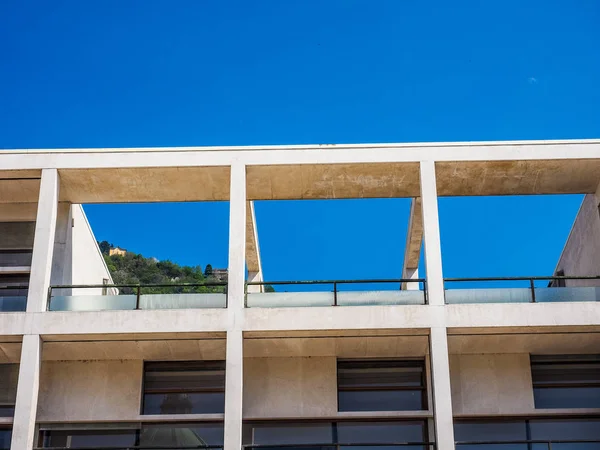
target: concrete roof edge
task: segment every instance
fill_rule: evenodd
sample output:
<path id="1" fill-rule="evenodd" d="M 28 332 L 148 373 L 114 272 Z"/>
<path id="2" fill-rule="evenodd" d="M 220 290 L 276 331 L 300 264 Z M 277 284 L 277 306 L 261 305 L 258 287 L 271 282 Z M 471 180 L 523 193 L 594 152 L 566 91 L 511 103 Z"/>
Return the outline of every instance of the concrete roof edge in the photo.
<path id="1" fill-rule="evenodd" d="M 264 145 L 242 146 L 200 146 L 166 147 L 94 148 L 21 149 L 6 149 L 0 150 L 0 155 L 19 154 L 49 154 L 72 153 L 134 153 L 157 152 L 209 152 L 216 151 L 220 152 L 235 151 L 266 151 L 289 150 L 327 150 L 397 148 L 434 147 L 474 147 L 483 146 L 487 147 L 494 146 L 545 145 L 586 144 L 600 144 L 600 139 L 574 139 L 570 140 L 529 140 L 507 141 L 470 141 L 448 142 L 416 142 L 392 143 L 335 144 L 293 145 Z"/>

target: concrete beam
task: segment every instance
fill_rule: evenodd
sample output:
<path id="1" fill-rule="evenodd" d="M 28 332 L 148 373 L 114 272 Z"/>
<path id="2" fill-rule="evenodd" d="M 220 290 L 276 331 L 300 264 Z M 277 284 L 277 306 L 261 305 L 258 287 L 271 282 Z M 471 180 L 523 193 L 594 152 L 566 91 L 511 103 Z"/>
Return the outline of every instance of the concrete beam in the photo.
<path id="1" fill-rule="evenodd" d="M 57 222 L 59 188 L 60 182 L 57 169 L 43 169 L 40 188 L 32 258 L 30 279 L 27 302 L 27 312 L 38 312 L 45 311 L 51 274 Z"/>
<path id="2" fill-rule="evenodd" d="M 257 227 L 253 200 L 247 202 L 246 219 L 246 264 L 248 272 L 248 281 L 255 282 L 263 282 L 263 277 Z M 264 292 L 264 286 L 260 285 L 252 285 L 247 288 L 248 292 L 257 293 Z"/>
<path id="3" fill-rule="evenodd" d="M 41 357 L 41 340 L 39 335 L 25 335 L 23 338 L 18 380 L 15 410 L 13 422 L 11 446 L 11 450 L 31 450 L 33 446 L 35 435 L 39 388 Z"/>
<path id="4" fill-rule="evenodd" d="M 419 279 L 418 269 L 423 237 L 423 225 L 422 204 L 420 196 L 412 199 L 411 204 L 410 214 L 403 265 L 402 279 Z M 419 283 L 402 283 L 402 289 L 415 290 L 419 290 Z"/>

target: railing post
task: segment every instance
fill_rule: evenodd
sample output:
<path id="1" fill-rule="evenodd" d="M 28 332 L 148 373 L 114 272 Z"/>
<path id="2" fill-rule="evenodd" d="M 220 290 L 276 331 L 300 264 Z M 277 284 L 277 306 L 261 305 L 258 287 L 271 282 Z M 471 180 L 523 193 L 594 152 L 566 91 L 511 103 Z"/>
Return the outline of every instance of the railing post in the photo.
<path id="1" fill-rule="evenodd" d="M 552 450 L 552 445 L 551 441 L 548 441 L 548 450 Z"/>
<path id="2" fill-rule="evenodd" d="M 534 303 L 536 302 L 535 295 L 535 289 L 534 280 L 532 277 L 530 280 L 530 285 L 532 296 L 532 303 Z"/>
<path id="3" fill-rule="evenodd" d="M 51 298 L 52 294 L 52 286 L 49 286 L 48 290 L 48 294 L 46 307 L 46 311 L 50 311 Z"/>
<path id="4" fill-rule="evenodd" d="M 136 308 L 134 309 L 139 310 L 140 308 L 140 304 L 141 290 L 141 286 L 139 285 L 137 286 L 136 303 Z"/>
<path id="5" fill-rule="evenodd" d="M 334 282 L 333 285 L 334 304 L 334 306 L 337 306 L 337 282 Z"/>

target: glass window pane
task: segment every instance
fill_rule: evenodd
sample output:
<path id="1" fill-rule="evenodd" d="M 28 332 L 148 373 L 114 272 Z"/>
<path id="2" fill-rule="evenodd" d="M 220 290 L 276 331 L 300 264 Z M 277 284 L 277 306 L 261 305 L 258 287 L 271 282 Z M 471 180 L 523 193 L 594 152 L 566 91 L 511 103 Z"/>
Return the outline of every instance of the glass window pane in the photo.
<path id="1" fill-rule="evenodd" d="M 10 429 L 0 429 L 0 449 L 8 449 L 10 448 L 11 440 L 12 433 Z"/>
<path id="2" fill-rule="evenodd" d="M 87 448 L 102 447 L 124 447 L 135 446 L 136 434 L 136 430 L 52 430 L 46 432 L 46 438 L 44 444 L 45 447 L 83 447 Z"/>
<path id="3" fill-rule="evenodd" d="M 215 414 L 224 413 L 224 401 L 225 396 L 224 392 L 209 392 L 205 393 L 190 393 L 180 394 L 176 393 L 168 394 L 144 394 L 144 403 L 143 414 Z"/>
<path id="4" fill-rule="evenodd" d="M 397 390 L 393 391 L 387 390 L 376 390 L 374 391 L 367 390 L 363 391 L 340 391 L 338 397 L 338 410 L 343 412 L 346 411 L 413 411 L 426 409 L 423 400 L 423 392 L 420 390 L 416 391 L 410 390 Z"/>
<path id="5" fill-rule="evenodd" d="M 600 408 L 600 387 L 559 387 L 555 388 L 534 388 L 534 399 L 535 407 L 539 409 L 548 408 Z"/>
<path id="6" fill-rule="evenodd" d="M 575 440 L 600 440 L 600 419 L 563 419 L 559 420 L 543 419 L 530 421 L 531 439 L 566 440 L 572 439 Z M 596 444 L 596 448 L 600 448 L 600 445 Z"/>
<path id="7" fill-rule="evenodd" d="M 476 421 L 461 421 L 454 424 L 455 441 L 488 441 L 527 440 L 526 421 L 489 422 Z"/>
<path id="8" fill-rule="evenodd" d="M 384 443 L 425 442 L 425 423 L 422 421 L 407 421 L 405 422 L 346 422 L 337 424 L 338 442 L 342 444 L 373 443 Z M 346 445 L 343 450 L 350 450 Z M 379 445 L 377 448 L 382 449 Z"/>
<path id="9" fill-rule="evenodd" d="M 14 406 L 15 402 L 19 368 L 19 364 L 0 364 L 0 417 L 12 417 L 14 414 Z"/>
<path id="10" fill-rule="evenodd" d="M 328 444 L 333 442 L 332 423 L 262 423 L 260 424 L 247 424 L 245 432 L 246 439 L 251 441 L 245 445 L 274 445 L 297 444 Z"/>
<path id="11" fill-rule="evenodd" d="M 399 360 L 381 361 L 383 360 L 365 360 L 361 361 L 338 361 L 338 389 L 368 387 L 419 387 L 423 386 L 424 361 L 420 360 L 411 361 Z"/>
<path id="12" fill-rule="evenodd" d="M 176 447 L 215 446 L 223 445 L 224 433 L 223 423 L 187 423 L 185 424 L 160 424 L 144 425 L 140 434 L 140 446 L 145 447 L 170 448 Z"/>

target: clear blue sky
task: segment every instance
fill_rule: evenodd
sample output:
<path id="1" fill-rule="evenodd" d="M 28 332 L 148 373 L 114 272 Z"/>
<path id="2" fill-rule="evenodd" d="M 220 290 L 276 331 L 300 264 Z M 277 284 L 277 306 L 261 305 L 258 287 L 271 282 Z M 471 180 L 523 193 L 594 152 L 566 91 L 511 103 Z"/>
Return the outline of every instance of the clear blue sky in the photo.
<path id="1" fill-rule="evenodd" d="M 0 2 L 0 148 L 36 148 L 382 142 L 581 138 L 600 138 L 600 4 L 596 1 L 416 1 L 384 0 L 128 1 L 56 1 Z M 358 278 L 399 276 L 408 214 L 407 200 L 259 203 L 257 210 L 266 276 L 270 279 Z M 449 276 L 551 274 L 580 202 L 580 197 L 531 198 L 443 199 L 440 204 L 445 273 Z M 227 265 L 227 204 L 87 206 L 86 210 L 97 236 L 141 253 L 191 264 Z"/>

